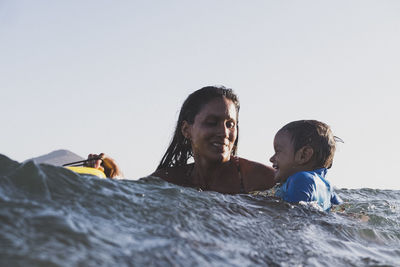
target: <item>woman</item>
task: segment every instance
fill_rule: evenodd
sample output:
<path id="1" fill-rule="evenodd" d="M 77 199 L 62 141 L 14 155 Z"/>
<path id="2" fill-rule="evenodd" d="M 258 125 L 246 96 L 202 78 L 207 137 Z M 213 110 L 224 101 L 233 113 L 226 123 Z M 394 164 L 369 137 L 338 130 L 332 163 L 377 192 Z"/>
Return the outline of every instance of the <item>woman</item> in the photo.
<path id="1" fill-rule="evenodd" d="M 242 193 L 258 190 L 264 190 L 270 188 L 275 184 L 273 168 L 241 158 L 236 157 L 238 140 L 238 116 L 240 107 L 239 100 L 232 90 L 221 87 L 210 86 L 199 89 L 190 95 L 185 101 L 181 109 L 173 138 L 156 171 L 152 174 L 174 184 L 208 190 L 231 194 Z M 123 175 L 114 160 L 100 153 L 107 176 L 112 177 Z M 101 159 L 95 162 L 95 167 L 100 168 Z M 89 159 L 99 156 L 90 154 Z M 193 163 L 187 162 L 193 157 Z"/>

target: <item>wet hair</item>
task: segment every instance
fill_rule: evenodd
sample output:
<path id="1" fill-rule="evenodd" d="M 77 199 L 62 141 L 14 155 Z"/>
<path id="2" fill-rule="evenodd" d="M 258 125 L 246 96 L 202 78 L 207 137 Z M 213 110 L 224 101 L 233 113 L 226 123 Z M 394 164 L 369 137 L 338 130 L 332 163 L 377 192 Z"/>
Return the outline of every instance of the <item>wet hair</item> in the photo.
<path id="1" fill-rule="evenodd" d="M 181 108 L 174 134 L 170 144 L 160 162 L 157 168 L 157 170 L 164 168 L 171 167 L 182 166 L 187 165 L 189 159 L 193 157 L 193 153 L 190 141 L 184 137 L 181 131 L 182 125 L 185 120 L 188 124 L 193 124 L 196 116 L 202 109 L 207 104 L 212 100 L 216 98 L 222 98 L 224 97 L 230 100 L 234 103 L 238 116 L 240 107 L 239 99 L 232 89 L 226 88 L 223 86 L 207 86 L 209 87 L 204 87 L 190 94 L 184 102 Z M 232 151 L 232 156 L 235 156 L 237 152 L 237 148 L 239 133 L 238 118 L 237 119 L 237 136 Z"/>
<path id="2" fill-rule="evenodd" d="M 329 168 L 333 165 L 333 160 L 336 148 L 336 141 L 344 142 L 339 138 L 334 136 L 332 132 L 330 127 L 326 124 L 322 122 L 315 120 L 300 120 L 298 121 L 290 122 L 279 130 L 278 132 L 287 131 L 291 136 L 292 142 L 294 147 L 294 151 L 296 152 L 303 147 L 307 145 L 311 147 L 314 152 L 312 158 L 313 163 L 313 168 Z"/>

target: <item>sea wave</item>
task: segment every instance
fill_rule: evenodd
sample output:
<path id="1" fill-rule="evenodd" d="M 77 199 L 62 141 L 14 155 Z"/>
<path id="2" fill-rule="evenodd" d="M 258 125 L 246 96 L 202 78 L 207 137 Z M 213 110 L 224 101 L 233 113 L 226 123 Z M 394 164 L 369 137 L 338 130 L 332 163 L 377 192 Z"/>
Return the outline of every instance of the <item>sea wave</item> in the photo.
<path id="1" fill-rule="evenodd" d="M 19 163 L 0 154 L 0 266 L 139 266 L 143 265 L 160 266 L 252 266 L 256 265 L 279 266 L 400 266 L 400 191 L 371 189 L 337 189 L 338 193 L 346 204 L 328 213 L 320 210 L 311 204 L 289 204 L 263 193 L 228 195 L 212 192 L 204 192 L 171 184 L 155 177 L 146 177 L 139 180 L 121 180 L 101 179 L 93 176 L 77 174 L 61 167 L 31 162 Z"/>

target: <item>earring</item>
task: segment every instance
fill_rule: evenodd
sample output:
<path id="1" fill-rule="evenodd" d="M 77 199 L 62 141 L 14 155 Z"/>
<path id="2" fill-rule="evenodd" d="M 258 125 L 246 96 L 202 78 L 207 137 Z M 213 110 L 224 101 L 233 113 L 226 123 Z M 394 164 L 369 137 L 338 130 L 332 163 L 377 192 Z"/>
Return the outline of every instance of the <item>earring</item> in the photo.
<path id="1" fill-rule="evenodd" d="M 185 137 L 183 141 L 183 144 L 186 145 L 190 145 L 190 139 L 189 139 Z"/>

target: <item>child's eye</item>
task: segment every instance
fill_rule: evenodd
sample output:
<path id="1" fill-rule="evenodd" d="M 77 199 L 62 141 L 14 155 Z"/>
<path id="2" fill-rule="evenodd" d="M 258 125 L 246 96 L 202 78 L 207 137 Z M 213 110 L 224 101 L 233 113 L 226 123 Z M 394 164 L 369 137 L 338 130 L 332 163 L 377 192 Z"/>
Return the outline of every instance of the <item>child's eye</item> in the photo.
<path id="1" fill-rule="evenodd" d="M 226 127 L 231 129 L 232 128 L 236 127 L 235 126 L 235 123 L 233 121 L 229 121 L 227 122 L 226 123 Z"/>

